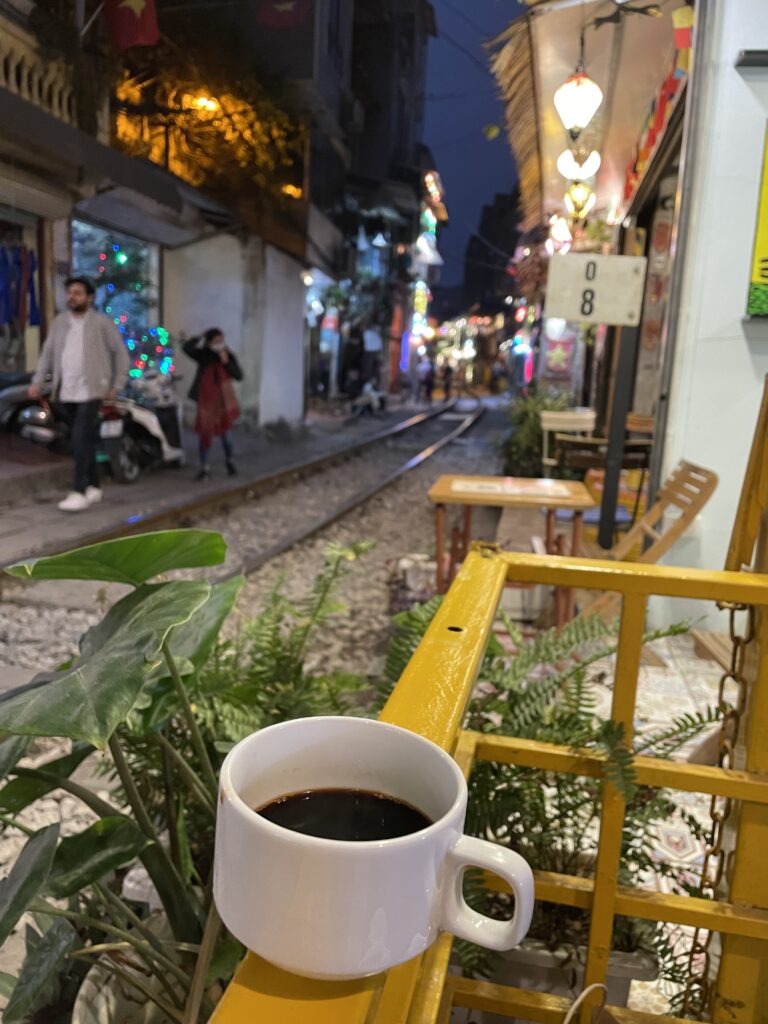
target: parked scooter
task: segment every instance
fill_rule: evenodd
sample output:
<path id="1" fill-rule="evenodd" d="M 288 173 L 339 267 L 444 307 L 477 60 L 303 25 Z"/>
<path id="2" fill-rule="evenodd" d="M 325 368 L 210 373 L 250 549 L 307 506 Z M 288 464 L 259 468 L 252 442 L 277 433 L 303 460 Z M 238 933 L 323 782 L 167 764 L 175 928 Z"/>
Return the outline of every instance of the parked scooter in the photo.
<path id="1" fill-rule="evenodd" d="M 151 376 L 149 380 L 131 383 L 124 393 L 111 402 L 105 402 L 101 410 L 99 424 L 100 443 L 98 461 L 108 463 L 113 478 L 121 483 L 133 483 L 143 470 L 160 466 L 181 466 L 185 457 L 181 442 L 180 412 L 171 380 L 158 380 Z M 16 414 L 15 420 L 20 436 L 64 453 L 69 447 L 69 426 L 56 412 L 56 408 L 44 399 L 30 402 Z"/>
<path id="2" fill-rule="evenodd" d="M 24 408 L 36 404 L 34 399 L 29 398 L 29 387 L 32 380 L 32 374 L 24 372 L 2 372 L 0 376 L 0 430 L 7 431 L 17 430 L 17 417 Z"/>

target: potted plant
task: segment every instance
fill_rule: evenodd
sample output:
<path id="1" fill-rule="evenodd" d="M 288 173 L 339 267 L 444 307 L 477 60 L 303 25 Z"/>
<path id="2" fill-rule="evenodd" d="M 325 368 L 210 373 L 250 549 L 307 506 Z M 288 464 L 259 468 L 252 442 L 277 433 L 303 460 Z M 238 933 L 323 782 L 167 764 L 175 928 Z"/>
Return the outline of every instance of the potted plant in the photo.
<path id="1" fill-rule="evenodd" d="M 132 589 L 81 637 L 79 655 L 57 671 L 41 673 L 26 686 L 0 696 L 0 828 L 18 828 L 27 842 L 0 886 L 0 946 L 26 914 L 26 956 L 17 975 L 0 974 L 4 1024 L 35 1020 L 84 1024 L 99 1020 L 191 1024 L 208 1017 L 244 951 L 220 926 L 210 892 L 218 765 L 234 741 L 262 726 L 288 718 L 321 713 L 341 715 L 353 707 L 352 694 L 364 681 L 347 675 L 310 674 L 304 664 L 313 632 L 339 607 L 331 595 L 346 569 L 369 545 L 329 548 L 325 565 L 303 600 L 288 602 L 279 586 L 267 598 L 264 610 L 231 641 L 218 638 L 244 580 L 236 578 L 212 585 L 198 579 L 168 578 L 177 570 L 197 570 L 222 563 L 227 549 L 220 533 L 179 529 L 112 541 L 10 567 L 13 575 L 30 579 L 81 579 L 128 584 Z M 59 822 L 35 829 L 25 811 L 61 789 L 91 813 L 91 824 L 75 834 L 62 835 Z M 32 737 L 56 737 L 61 745 L 43 764 L 24 761 Z M 89 757 L 106 777 L 99 793 L 72 776 Z"/>
<path id="2" fill-rule="evenodd" d="M 572 407 L 572 395 L 551 388 L 539 389 L 532 386 L 525 395 L 521 396 L 512 402 L 509 409 L 510 426 L 501 444 L 501 452 L 504 463 L 504 472 L 512 476 L 537 478 L 542 476 L 543 436 L 540 417 L 541 411 L 564 411 Z"/>
<path id="3" fill-rule="evenodd" d="M 687 892 L 686 873 L 654 857 L 653 835 L 662 823 L 674 821 L 688 828 L 695 837 L 702 838 L 700 823 L 661 791 L 635 785 L 632 754 L 667 757 L 712 725 L 720 715 L 717 708 L 675 719 L 662 731 L 639 731 L 628 751 L 621 727 L 606 719 L 600 703 L 607 705 L 605 673 L 594 666 L 616 652 L 617 626 L 590 618 L 573 620 L 558 634 L 553 629 L 526 643 L 507 619 L 505 645 L 491 641 L 464 724 L 467 729 L 602 751 L 606 757 L 606 775 L 623 791 L 627 804 L 619 883 L 630 886 L 645 885 L 652 876 L 664 876 L 673 891 Z M 602 781 L 478 760 L 469 781 L 467 833 L 495 840 L 518 851 L 534 869 L 592 878 L 598 843 Z M 576 997 L 581 992 L 589 919 L 587 911 L 538 901 L 529 935 L 520 948 L 500 956 L 462 941 L 454 944 L 461 969 L 510 985 Z M 616 921 L 608 981 L 610 1004 L 626 1005 L 631 979 L 650 980 L 659 975 L 674 985 L 684 982 L 687 957 L 675 949 L 663 924 L 619 917 Z M 439 598 L 396 616 L 396 629 L 386 665 L 389 681 L 396 680 L 439 605 Z M 488 891 L 478 878 L 467 879 L 467 898 L 485 913 L 504 913 L 509 897 Z M 647 641 L 685 631 L 685 625 L 647 636 Z M 510 1019 L 485 1014 L 484 1024 Z"/>

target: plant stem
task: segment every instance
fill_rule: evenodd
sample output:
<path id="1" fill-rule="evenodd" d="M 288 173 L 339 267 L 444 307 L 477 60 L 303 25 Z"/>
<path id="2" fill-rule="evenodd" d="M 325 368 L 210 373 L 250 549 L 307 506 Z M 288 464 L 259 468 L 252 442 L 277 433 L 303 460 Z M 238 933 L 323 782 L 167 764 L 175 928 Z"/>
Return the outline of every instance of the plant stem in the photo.
<path id="1" fill-rule="evenodd" d="M 208 813 L 215 817 L 215 806 L 203 782 L 194 770 L 183 757 L 172 745 L 168 739 L 161 733 L 155 733 L 153 737 L 154 741 L 174 763 L 184 777 L 197 799 Z"/>
<path id="2" fill-rule="evenodd" d="M 163 787 L 171 858 L 179 873 L 183 878 L 183 870 L 181 860 L 181 854 L 177 823 L 177 807 L 174 792 L 172 767 L 170 757 L 166 749 L 161 747 Z"/>
<path id="3" fill-rule="evenodd" d="M 17 829 L 29 837 L 33 836 L 35 831 L 31 829 L 19 822 L 11 816 L 3 814 L 0 814 L 0 822 L 10 827 Z"/>
<path id="4" fill-rule="evenodd" d="M 108 969 L 115 973 L 124 980 L 127 984 L 131 985 L 137 989 L 160 1008 L 165 1013 L 179 1024 L 183 1024 L 183 1017 L 181 1012 L 152 991 L 150 987 L 135 974 L 124 969 L 111 960 L 108 962 Z"/>
<path id="5" fill-rule="evenodd" d="M 126 816 L 123 811 L 102 799 L 85 787 L 66 778 L 38 769 L 15 767 L 11 772 L 15 777 L 30 778 L 42 781 L 51 784 L 53 788 L 61 789 L 79 799 L 100 817 Z"/>
<path id="6" fill-rule="evenodd" d="M 140 828 L 150 838 L 159 844 L 158 836 L 137 788 L 116 733 L 109 738 L 109 748 L 123 788 L 126 798 Z"/>
<path id="7" fill-rule="evenodd" d="M 184 715 L 190 734 L 190 738 L 201 764 L 206 783 L 210 788 L 214 801 L 218 792 L 218 782 L 189 700 L 185 685 L 181 677 L 167 642 L 164 642 L 162 648 L 165 659 L 168 665 L 172 680 L 181 704 Z"/>
<path id="8" fill-rule="evenodd" d="M 124 791 L 137 823 L 143 832 L 155 842 L 141 854 L 141 859 L 154 884 L 177 939 L 195 938 L 199 935 L 200 921 L 194 909 L 191 894 L 172 861 L 165 846 L 161 843 L 137 788 L 116 733 L 109 739 L 109 747 Z"/>
<path id="9" fill-rule="evenodd" d="M 78 912 L 68 911 L 54 907 L 42 900 L 34 900 L 30 907 L 34 912 L 51 916 L 64 918 L 85 927 L 89 927 L 126 942 L 140 955 L 150 969 L 157 973 L 159 979 L 165 983 L 163 975 L 155 968 L 153 961 L 157 962 L 162 961 L 164 966 L 174 973 L 178 971 L 186 986 L 187 977 L 181 969 L 162 953 L 157 953 L 150 944 L 125 929 L 93 917 Z M 171 990 L 175 998 L 179 999 L 178 995 Z"/>
<path id="10" fill-rule="evenodd" d="M 221 923 L 215 904 L 211 900 L 198 958 L 196 964 L 186 1005 L 184 1011 L 184 1024 L 197 1024 L 198 1017 L 205 990 L 205 981 L 211 957 L 216 944 Z"/>
<path id="11" fill-rule="evenodd" d="M 188 981 L 188 974 L 177 963 L 164 953 L 162 943 L 130 908 L 127 904 L 102 884 L 97 882 L 93 886 L 107 908 L 112 910 L 116 915 L 120 916 L 140 934 L 155 952 L 155 958 L 165 966 L 182 984 L 186 989 Z"/>

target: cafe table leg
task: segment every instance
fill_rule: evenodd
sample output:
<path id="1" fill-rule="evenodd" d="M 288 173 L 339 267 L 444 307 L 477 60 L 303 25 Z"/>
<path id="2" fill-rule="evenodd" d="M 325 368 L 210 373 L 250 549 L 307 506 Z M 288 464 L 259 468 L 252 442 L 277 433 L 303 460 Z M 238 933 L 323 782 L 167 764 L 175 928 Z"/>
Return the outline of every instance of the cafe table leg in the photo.
<path id="1" fill-rule="evenodd" d="M 574 511 L 572 526 L 571 549 L 571 557 L 580 557 L 583 527 L 583 513 L 580 511 Z M 575 604 L 574 590 L 571 587 L 564 592 L 564 621 L 567 622 L 572 620 L 574 616 Z"/>
<path id="2" fill-rule="evenodd" d="M 444 563 L 445 547 L 445 506 L 441 504 L 437 504 L 435 508 L 435 525 L 436 535 L 435 539 L 436 555 L 436 589 L 438 594 L 445 593 L 445 567 Z"/>
<path id="3" fill-rule="evenodd" d="M 545 538 L 546 550 L 548 554 L 555 554 L 555 537 L 556 511 L 553 507 L 546 510 L 546 536 Z"/>
<path id="4" fill-rule="evenodd" d="M 473 510 L 471 505 L 465 505 L 463 511 L 463 516 L 462 557 L 465 558 L 469 550 L 471 533 L 472 517 Z"/>

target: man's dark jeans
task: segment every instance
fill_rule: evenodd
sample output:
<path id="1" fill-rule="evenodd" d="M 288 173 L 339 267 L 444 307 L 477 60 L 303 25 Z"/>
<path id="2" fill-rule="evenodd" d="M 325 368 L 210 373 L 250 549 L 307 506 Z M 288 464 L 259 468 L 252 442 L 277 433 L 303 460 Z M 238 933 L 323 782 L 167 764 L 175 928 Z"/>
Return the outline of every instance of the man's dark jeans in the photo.
<path id="1" fill-rule="evenodd" d="M 102 399 L 83 402 L 60 402 L 56 407 L 69 425 L 74 459 L 74 490 L 84 494 L 88 486 L 99 487 L 96 455 L 98 440 L 98 418 Z"/>

